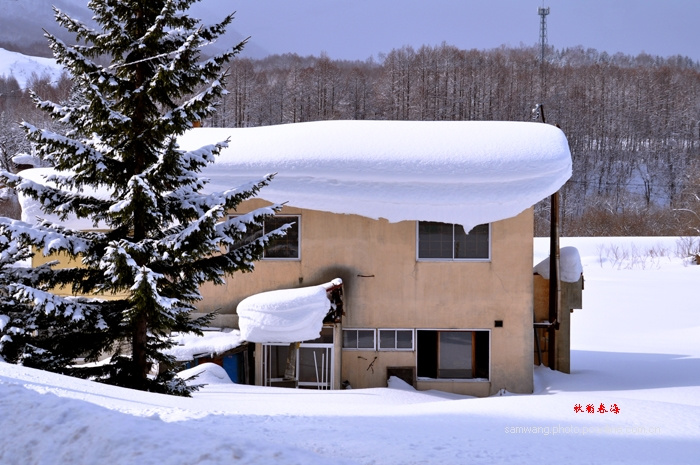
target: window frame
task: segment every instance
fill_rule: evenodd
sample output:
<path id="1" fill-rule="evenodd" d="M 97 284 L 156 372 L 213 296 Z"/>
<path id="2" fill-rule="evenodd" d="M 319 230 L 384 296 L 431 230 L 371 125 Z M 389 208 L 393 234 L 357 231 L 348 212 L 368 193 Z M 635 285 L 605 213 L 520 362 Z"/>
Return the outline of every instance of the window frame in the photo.
<path id="1" fill-rule="evenodd" d="M 415 332 L 416 366 L 416 372 L 418 381 L 445 382 L 490 382 L 492 371 L 492 332 L 490 329 L 476 328 L 442 329 L 418 328 Z M 467 332 L 472 333 L 471 374 L 469 377 L 440 377 L 440 333 L 447 333 L 449 332 Z M 421 359 L 431 358 L 433 357 L 426 357 L 421 352 L 419 341 L 419 333 L 423 331 L 436 333 L 436 339 L 438 346 L 433 349 L 435 357 L 435 377 L 422 375 L 420 373 L 425 371 L 421 367 Z M 487 333 L 488 341 L 485 348 L 487 354 L 481 353 L 477 354 L 478 346 L 484 350 L 483 344 L 476 341 L 475 332 Z M 487 373 L 486 377 L 478 376 L 478 372 L 485 369 Z M 487 363 L 483 362 L 484 356 L 487 356 Z"/>
<path id="2" fill-rule="evenodd" d="M 268 257 L 267 254 L 268 253 L 267 248 L 264 250 L 262 255 L 261 260 L 270 261 L 299 261 L 302 259 L 301 214 L 275 214 L 270 218 L 295 218 L 295 221 L 291 222 L 297 227 L 297 257 Z M 266 234 L 265 227 L 265 218 L 262 223 L 262 235 Z M 232 218 L 243 215 L 228 215 Z M 284 241 L 284 237 L 280 239 Z M 273 242 L 276 239 L 272 239 Z"/>
<path id="3" fill-rule="evenodd" d="M 455 258 L 455 227 L 460 225 L 456 223 L 446 223 L 430 221 L 416 221 L 416 261 L 429 262 L 490 262 L 492 259 L 492 223 L 486 223 L 477 225 L 468 232 L 470 232 L 475 228 L 484 225 L 488 225 L 488 238 L 487 257 L 485 258 L 480 257 L 476 258 Z M 451 249 L 452 253 L 452 258 L 432 257 L 420 257 L 420 227 L 421 223 L 431 223 L 447 225 L 451 225 L 452 229 L 452 245 Z"/>
<path id="4" fill-rule="evenodd" d="M 342 328 L 341 341 L 341 346 L 342 350 L 357 351 L 377 351 L 377 333 L 376 329 L 372 328 Z M 358 332 L 361 331 L 367 331 L 372 332 L 372 339 L 373 345 L 371 348 L 367 347 L 345 347 L 345 331 L 356 331 L 356 339 L 359 346 L 359 340 L 360 340 Z"/>
<path id="5" fill-rule="evenodd" d="M 377 331 L 377 347 L 378 351 L 392 351 L 411 352 L 415 350 L 415 330 L 411 328 L 379 328 Z M 408 332 L 412 333 L 411 334 L 411 348 L 398 348 L 398 331 Z M 383 339 L 381 338 L 382 332 L 388 332 L 390 331 L 394 332 L 394 343 L 393 347 L 385 348 L 387 347 L 382 347 L 381 341 Z"/>

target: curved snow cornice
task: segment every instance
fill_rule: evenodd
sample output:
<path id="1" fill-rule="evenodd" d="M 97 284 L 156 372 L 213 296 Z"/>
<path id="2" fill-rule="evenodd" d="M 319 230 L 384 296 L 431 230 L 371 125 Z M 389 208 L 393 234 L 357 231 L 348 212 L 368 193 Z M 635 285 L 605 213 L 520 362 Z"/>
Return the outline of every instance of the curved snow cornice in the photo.
<path id="1" fill-rule="evenodd" d="M 523 122 L 472 122 L 360 121 L 324 121 L 261 127 L 228 129 L 202 128 L 193 129 L 178 139 L 183 149 L 191 150 L 230 137 L 229 147 L 223 151 L 215 165 L 205 170 L 204 175 L 212 180 L 208 190 L 223 190 L 273 172 L 277 174 L 270 185 L 261 190 L 259 197 L 275 203 L 285 202 L 296 207 L 386 219 L 390 221 L 421 220 L 463 224 L 467 230 L 476 225 L 513 217 L 559 189 L 571 175 L 572 162 L 567 140 L 561 129 L 546 124 Z"/>

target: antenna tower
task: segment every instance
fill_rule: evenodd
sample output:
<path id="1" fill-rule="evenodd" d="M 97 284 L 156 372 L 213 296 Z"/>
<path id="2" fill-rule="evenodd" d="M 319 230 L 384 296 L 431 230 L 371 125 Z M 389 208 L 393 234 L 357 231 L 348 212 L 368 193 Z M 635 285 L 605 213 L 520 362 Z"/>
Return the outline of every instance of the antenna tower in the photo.
<path id="1" fill-rule="evenodd" d="M 546 17 L 550 12 L 550 7 L 538 7 L 538 14 L 541 18 L 540 23 L 540 44 L 541 50 L 540 57 L 541 63 L 544 63 L 547 41 L 547 34 Z"/>

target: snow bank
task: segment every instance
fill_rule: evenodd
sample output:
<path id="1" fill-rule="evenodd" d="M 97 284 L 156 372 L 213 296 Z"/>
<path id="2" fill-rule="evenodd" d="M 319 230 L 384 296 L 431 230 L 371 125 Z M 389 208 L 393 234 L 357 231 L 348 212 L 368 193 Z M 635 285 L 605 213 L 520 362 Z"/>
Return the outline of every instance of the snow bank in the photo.
<path id="1" fill-rule="evenodd" d="M 301 288 L 280 290 L 259 293 L 242 300 L 238 305 L 236 310 L 239 317 L 239 325 L 242 337 L 249 342 L 264 343 L 290 343 L 316 339 L 320 336 L 323 320 L 331 308 L 331 303 L 327 296 L 328 284 Z"/>
<path id="2" fill-rule="evenodd" d="M 192 368 L 179 372 L 177 376 L 185 380 L 186 380 L 188 385 L 202 385 L 225 384 L 233 384 L 230 378 L 224 368 L 214 363 L 203 363 Z"/>
<path id="3" fill-rule="evenodd" d="M 560 277 L 561 281 L 571 283 L 578 282 L 583 272 L 582 262 L 577 248 L 569 246 L 560 248 Z M 550 259 L 547 257 L 535 266 L 533 271 L 541 276 L 545 279 L 549 279 L 550 267 Z"/>
<path id="4" fill-rule="evenodd" d="M 322 121 L 262 127 L 230 129 L 199 128 L 191 130 L 178 140 L 183 149 L 193 150 L 205 144 L 230 138 L 229 147 L 223 151 L 216 164 L 203 172 L 211 181 L 210 190 L 219 191 L 274 172 L 278 173 L 272 182 L 258 196 L 274 203 L 288 202 L 296 207 L 386 219 L 392 222 L 407 220 L 437 221 L 462 224 L 467 230 L 476 225 L 513 217 L 559 189 L 571 175 L 571 158 L 566 137 L 557 127 L 540 123 L 500 122 Z"/>
<path id="5" fill-rule="evenodd" d="M 697 382 L 700 371 L 700 317 L 697 300 L 700 266 L 687 266 L 679 256 L 662 257 L 658 267 L 622 268 L 600 256 L 602 246 L 675 249 L 677 238 L 561 238 L 563 246 L 575 246 L 581 255 L 586 275 L 586 310 L 571 314 L 572 373 L 567 375 L 541 367 L 534 368 L 535 395 L 509 395 L 448 401 L 432 392 L 386 388 L 325 391 L 241 385 L 225 382 L 208 384 L 188 398 L 135 391 L 0 362 L 0 464 L 112 465 L 251 464 L 368 464 L 540 463 L 545 450 L 551 461 L 577 465 L 593 463 L 638 464 L 697 464 L 700 439 L 700 387 Z M 575 413 L 574 406 L 618 404 L 621 413 Z M 549 253 L 548 238 L 535 238 L 534 255 L 540 261 Z"/>

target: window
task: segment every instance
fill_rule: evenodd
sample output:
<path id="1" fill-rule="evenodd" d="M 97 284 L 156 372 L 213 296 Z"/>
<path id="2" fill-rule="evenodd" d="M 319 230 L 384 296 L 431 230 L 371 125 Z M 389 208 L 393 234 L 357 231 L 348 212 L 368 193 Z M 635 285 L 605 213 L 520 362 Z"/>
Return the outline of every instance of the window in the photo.
<path id="1" fill-rule="evenodd" d="M 250 228 L 249 232 L 246 236 L 244 242 L 248 243 L 260 238 L 263 234 L 271 232 L 287 224 L 292 224 L 286 231 L 286 235 L 269 241 L 263 255 L 263 259 L 300 259 L 300 225 L 301 217 L 296 215 L 276 215 L 263 220 L 263 228 Z"/>
<path id="2" fill-rule="evenodd" d="M 375 330 L 371 329 L 343 329 L 343 349 L 350 349 L 375 350 Z"/>
<path id="3" fill-rule="evenodd" d="M 490 224 L 484 224 L 476 226 L 467 234 L 461 225 L 435 222 L 418 222 L 418 259 L 455 260 L 490 260 Z"/>
<path id="4" fill-rule="evenodd" d="M 386 350 L 409 351 L 413 351 L 413 330 L 407 329 L 379 329 L 379 350 Z"/>
<path id="5" fill-rule="evenodd" d="M 421 378 L 448 379 L 489 379 L 489 331 L 483 330 L 468 331 L 436 330 L 417 330 L 417 376 Z"/>

